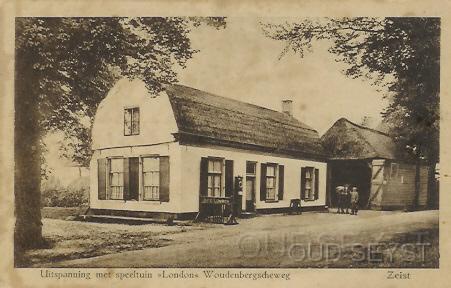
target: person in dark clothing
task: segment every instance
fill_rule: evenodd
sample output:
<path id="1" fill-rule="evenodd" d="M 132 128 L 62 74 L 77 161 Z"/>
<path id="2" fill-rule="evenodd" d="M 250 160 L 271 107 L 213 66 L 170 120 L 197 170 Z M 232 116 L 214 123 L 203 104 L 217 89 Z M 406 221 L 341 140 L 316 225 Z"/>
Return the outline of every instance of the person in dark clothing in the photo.
<path id="1" fill-rule="evenodd" d="M 358 209 L 359 194 L 357 188 L 358 187 L 353 187 L 351 192 L 350 193 L 351 212 L 351 215 L 357 215 Z"/>

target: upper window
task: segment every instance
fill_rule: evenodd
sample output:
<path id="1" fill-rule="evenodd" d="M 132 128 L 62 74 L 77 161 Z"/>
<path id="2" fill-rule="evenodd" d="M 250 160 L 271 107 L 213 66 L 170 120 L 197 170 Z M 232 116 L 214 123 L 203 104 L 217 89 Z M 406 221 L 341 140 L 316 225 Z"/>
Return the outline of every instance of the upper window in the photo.
<path id="1" fill-rule="evenodd" d="M 276 200 L 276 183 L 277 179 L 276 174 L 276 164 L 268 164 L 266 170 L 266 200 Z"/>
<path id="2" fill-rule="evenodd" d="M 125 136 L 134 135 L 139 135 L 140 125 L 139 121 L 140 119 L 139 112 L 139 108 L 135 107 L 136 108 L 128 108 L 124 109 L 124 134 Z"/>
<path id="3" fill-rule="evenodd" d="M 142 172 L 143 174 L 143 200 L 159 200 L 160 180 L 160 162 L 158 157 L 144 157 L 143 160 Z"/>
<path id="4" fill-rule="evenodd" d="M 124 162 L 123 158 L 111 158 L 113 159 L 109 159 L 109 180 L 110 192 L 109 199 L 113 199 L 115 200 L 119 199 L 123 199 L 124 181 L 124 175 L 123 177 L 124 171 Z"/>
<path id="5" fill-rule="evenodd" d="M 208 159 L 208 177 L 207 196 L 212 197 L 225 197 L 225 192 L 222 188 L 223 160 L 221 159 Z"/>

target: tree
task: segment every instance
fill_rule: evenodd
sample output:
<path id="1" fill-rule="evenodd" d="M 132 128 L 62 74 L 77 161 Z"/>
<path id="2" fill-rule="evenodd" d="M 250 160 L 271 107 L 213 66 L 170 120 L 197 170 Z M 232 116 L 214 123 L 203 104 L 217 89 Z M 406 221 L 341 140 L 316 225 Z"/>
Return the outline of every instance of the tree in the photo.
<path id="1" fill-rule="evenodd" d="M 439 120 L 440 54 L 440 18 L 406 18 L 372 18 L 306 19 L 296 23 L 275 24 L 267 23 L 262 23 L 263 32 L 269 37 L 286 43 L 286 48 L 282 51 L 281 58 L 286 53 L 291 50 L 303 57 L 305 51 L 311 51 L 313 41 L 324 40 L 329 41 L 330 45 L 329 52 L 336 55 L 336 61 L 347 63 L 347 68 L 344 72 L 348 77 L 369 79 L 373 85 L 386 86 L 388 93 L 384 96 L 390 99 L 389 105 L 382 114 L 390 129 L 390 132 L 398 144 L 406 158 L 416 162 L 416 204 L 418 203 L 419 189 L 419 172 L 421 162 L 425 162 L 430 166 L 429 183 L 433 183 L 435 166 L 439 159 Z M 431 197 L 433 192 L 429 189 Z"/>
<path id="2" fill-rule="evenodd" d="M 47 131 L 61 130 L 70 138 L 80 140 L 71 147 L 76 161 L 85 162 L 89 153 L 90 126 L 82 123 L 87 120 L 91 122 L 98 105 L 118 78 L 123 76 L 142 78 L 151 92 L 157 93 L 163 89 L 163 85 L 178 81 L 174 66 L 186 67 L 187 62 L 197 51 L 191 47 L 189 33 L 192 28 L 204 24 L 219 28 L 225 27 L 225 19 L 212 17 L 202 18 L 181 18 L 177 17 L 161 18 L 110 18 L 16 18 L 15 93 L 15 211 L 16 218 L 15 235 L 15 259 L 19 261 L 23 249 L 41 245 L 43 241 L 42 237 L 40 208 L 41 150 L 40 140 Z"/>

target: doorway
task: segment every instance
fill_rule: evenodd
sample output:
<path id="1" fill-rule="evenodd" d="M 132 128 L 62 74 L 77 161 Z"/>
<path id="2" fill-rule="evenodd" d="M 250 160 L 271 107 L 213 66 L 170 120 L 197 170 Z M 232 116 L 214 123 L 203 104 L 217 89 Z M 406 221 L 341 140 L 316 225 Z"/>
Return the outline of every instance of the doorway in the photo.
<path id="1" fill-rule="evenodd" d="M 256 185 L 256 162 L 251 161 L 247 161 L 246 164 L 246 212 L 255 212 L 256 207 L 255 203 L 256 199 L 255 195 Z"/>
<path id="2" fill-rule="evenodd" d="M 338 200 L 335 191 L 336 186 L 347 184 L 357 187 L 359 192 L 359 205 L 360 209 L 366 209 L 367 204 L 371 188 L 371 173 L 370 162 L 363 160 L 333 160 L 328 163 L 328 169 L 331 169 L 331 175 L 329 186 L 327 203 L 332 207 L 337 207 Z"/>
<path id="3" fill-rule="evenodd" d="M 255 210 L 255 177 L 246 176 L 246 211 L 249 212 L 254 212 Z"/>

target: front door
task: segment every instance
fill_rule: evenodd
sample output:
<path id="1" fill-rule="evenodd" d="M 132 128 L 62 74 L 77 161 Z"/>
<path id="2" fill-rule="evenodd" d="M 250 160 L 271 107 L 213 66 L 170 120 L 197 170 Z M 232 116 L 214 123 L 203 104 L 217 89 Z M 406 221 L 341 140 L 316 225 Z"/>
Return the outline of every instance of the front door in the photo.
<path id="1" fill-rule="evenodd" d="M 255 177 L 246 177 L 246 211 L 251 212 L 255 211 Z"/>

